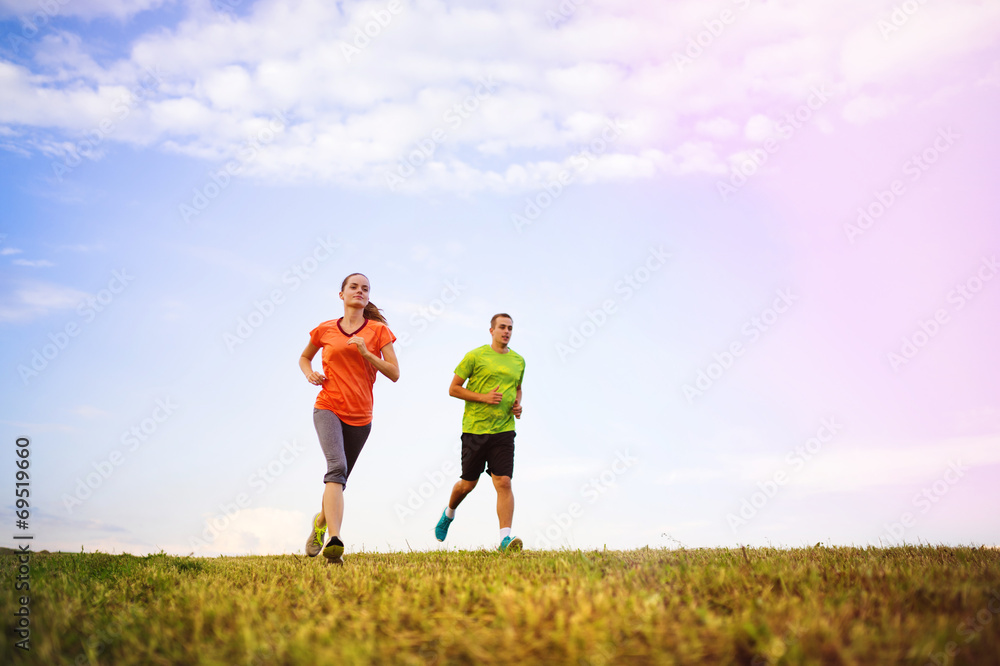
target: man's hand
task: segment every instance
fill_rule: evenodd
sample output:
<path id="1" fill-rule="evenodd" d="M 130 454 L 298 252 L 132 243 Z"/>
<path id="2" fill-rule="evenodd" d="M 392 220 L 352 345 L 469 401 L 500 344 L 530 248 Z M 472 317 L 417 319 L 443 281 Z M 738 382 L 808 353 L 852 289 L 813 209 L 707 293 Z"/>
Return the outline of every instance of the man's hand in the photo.
<path id="1" fill-rule="evenodd" d="M 489 393 L 481 394 L 484 398 L 483 403 L 488 404 L 495 405 L 500 403 L 504 395 L 497 390 L 501 387 L 499 385 Z"/>
<path id="2" fill-rule="evenodd" d="M 519 401 L 515 400 L 512 407 L 512 412 L 515 417 L 519 419 L 521 416 L 522 411 L 522 407 Z"/>

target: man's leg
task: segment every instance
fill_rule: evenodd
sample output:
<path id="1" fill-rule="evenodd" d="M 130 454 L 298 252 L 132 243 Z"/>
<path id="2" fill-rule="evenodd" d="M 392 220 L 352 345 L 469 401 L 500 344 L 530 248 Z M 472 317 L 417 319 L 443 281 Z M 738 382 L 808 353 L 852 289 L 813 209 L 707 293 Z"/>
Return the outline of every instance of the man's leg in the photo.
<path id="1" fill-rule="evenodd" d="M 449 500 L 448 507 L 454 511 L 471 491 L 476 487 L 478 480 L 470 481 L 464 479 L 460 479 L 454 486 Z"/>
<path id="2" fill-rule="evenodd" d="M 493 475 L 492 479 L 497 492 L 497 512 L 500 529 L 511 528 L 514 509 L 514 498 L 511 485 L 511 476 L 499 476 Z"/>

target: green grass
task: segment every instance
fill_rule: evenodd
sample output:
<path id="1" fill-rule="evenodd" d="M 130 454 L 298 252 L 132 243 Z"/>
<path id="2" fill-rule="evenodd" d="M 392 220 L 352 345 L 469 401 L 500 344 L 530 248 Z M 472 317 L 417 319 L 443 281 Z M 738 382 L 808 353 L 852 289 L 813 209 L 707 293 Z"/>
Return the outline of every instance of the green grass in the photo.
<path id="1" fill-rule="evenodd" d="M 419 664 L 544 663 L 581 665 L 702 663 L 743 664 L 926 664 L 953 643 L 954 657 L 939 657 L 942 663 L 999 664 L 1000 656 L 1000 550 L 919 546 L 877 549 L 819 548 L 805 549 L 577 551 L 526 551 L 514 556 L 485 551 L 348 555 L 342 568 L 302 556 L 196 558 L 79 553 L 31 554 L 31 652 L 14 648 L 16 556 L 6 549 L 2 555 L 2 661 L 31 664 L 337 664 Z"/>

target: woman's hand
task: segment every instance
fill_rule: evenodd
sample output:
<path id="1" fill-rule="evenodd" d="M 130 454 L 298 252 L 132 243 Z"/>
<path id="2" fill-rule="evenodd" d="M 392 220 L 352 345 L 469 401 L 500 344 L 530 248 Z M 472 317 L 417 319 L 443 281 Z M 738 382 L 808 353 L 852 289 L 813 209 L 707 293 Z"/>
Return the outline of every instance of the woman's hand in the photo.
<path id="1" fill-rule="evenodd" d="M 359 336 L 354 336 L 348 340 L 347 344 L 351 345 L 352 344 L 356 346 L 358 351 L 363 357 L 367 359 L 371 354 L 367 348 L 365 342 L 363 338 Z"/>
<path id="2" fill-rule="evenodd" d="M 306 375 L 307 380 L 312 384 L 317 385 L 322 385 L 322 383 L 326 381 L 326 377 L 322 374 L 318 372 L 313 371 Z"/>

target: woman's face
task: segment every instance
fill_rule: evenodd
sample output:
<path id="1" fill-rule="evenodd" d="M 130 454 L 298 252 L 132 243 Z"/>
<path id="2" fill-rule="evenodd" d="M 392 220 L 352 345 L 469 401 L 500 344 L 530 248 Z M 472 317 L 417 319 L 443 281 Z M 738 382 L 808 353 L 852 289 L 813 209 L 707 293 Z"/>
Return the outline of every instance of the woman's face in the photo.
<path id="1" fill-rule="evenodd" d="M 345 305 L 363 308 L 369 303 L 369 292 L 370 286 L 366 277 L 359 274 L 348 276 L 347 282 L 340 295 Z"/>

